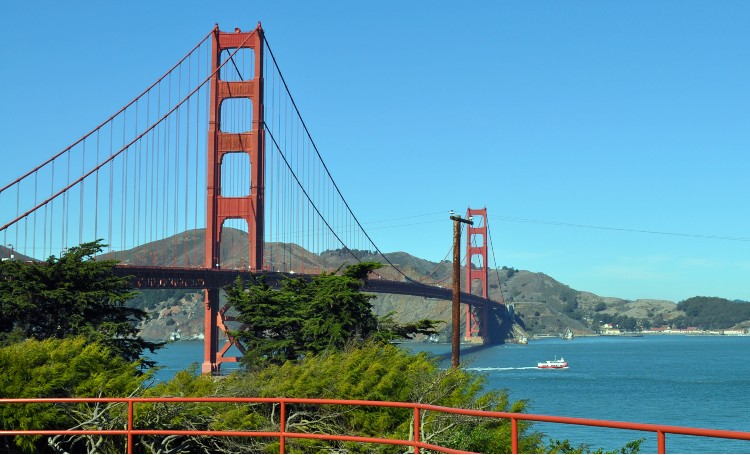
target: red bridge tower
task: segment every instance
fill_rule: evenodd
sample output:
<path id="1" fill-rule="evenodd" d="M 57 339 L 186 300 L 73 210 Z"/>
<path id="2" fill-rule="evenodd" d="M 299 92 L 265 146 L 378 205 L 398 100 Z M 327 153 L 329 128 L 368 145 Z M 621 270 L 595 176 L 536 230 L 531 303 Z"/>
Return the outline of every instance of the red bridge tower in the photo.
<path id="1" fill-rule="evenodd" d="M 248 268 L 253 271 L 261 270 L 263 261 L 264 193 L 265 188 L 263 94 L 263 33 L 260 23 L 254 31 L 227 33 L 219 31 L 218 26 L 214 29 L 212 51 L 212 76 L 210 82 L 210 100 L 208 134 L 207 214 L 205 246 L 206 269 L 221 269 L 220 250 L 223 223 L 230 219 L 245 219 L 248 229 L 249 259 Z M 236 362 L 237 358 L 224 356 L 233 343 L 243 350 L 232 338 L 219 350 L 218 345 L 219 330 L 226 331 L 225 321 L 230 319 L 224 316 L 227 308 L 219 309 L 219 289 L 205 289 L 204 360 L 201 371 L 205 374 L 218 373 L 221 363 L 229 361 Z M 250 164 L 250 181 L 249 194 L 231 197 L 222 195 L 222 161 L 225 156 L 234 153 L 248 155 Z M 250 48 L 254 55 L 253 74 L 242 74 L 232 59 L 234 52 Z M 229 100 L 228 106 L 237 100 L 241 108 L 251 112 L 251 118 L 244 112 L 240 117 L 240 126 L 234 118 L 231 126 L 222 124 L 222 113 L 227 112 L 221 105 Z M 222 76 L 236 69 L 238 76 L 222 80 Z M 226 63 L 221 67 L 221 57 L 226 58 Z M 252 108 L 246 107 L 248 100 Z"/>
<path id="2" fill-rule="evenodd" d="M 466 292 L 471 293 L 475 282 L 479 282 L 481 295 L 484 299 L 489 299 L 488 286 L 488 261 L 487 230 L 487 208 L 475 209 L 468 208 L 466 218 L 474 221 L 473 225 L 467 225 L 466 249 L 467 253 L 466 268 Z M 486 306 L 479 308 L 466 305 L 466 314 L 465 341 L 469 342 L 480 343 L 484 341 L 488 335 L 487 331 L 488 311 Z"/>

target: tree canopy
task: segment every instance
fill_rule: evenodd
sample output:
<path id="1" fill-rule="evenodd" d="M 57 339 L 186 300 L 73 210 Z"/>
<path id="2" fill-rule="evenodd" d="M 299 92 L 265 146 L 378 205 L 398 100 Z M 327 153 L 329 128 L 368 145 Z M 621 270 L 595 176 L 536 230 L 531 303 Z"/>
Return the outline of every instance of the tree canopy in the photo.
<path id="1" fill-rule="evenodd" d="M 340 349 L 353 342 L 359 342 L 372 338 L 382 341 L 391 341 L 398 338 L 408 338 L 418 333 L 431 334 L 438 321 L 424 320 L 413 324 L 403 325 L 394 322 L 391 314 L 379 319 L 373 311 L 371 301 L 376 296 L 361 292 L 369 273 L 382 266 L 375 262 L 364 262 L 349 266 L 340 274 L 326 273 L 310 278 L 290 278 L 284 281 L 279 289 L 274 289 L 259 276 L 253 283 L 246 283 L 238 279 L 227 291 L 228 301 L 239 313 L 237 320 L 243 323 L 245 327 L 232 333 L 247 346 L 247 352 L 243 358 L 245 365 L 272 363 L 280 364 L 286 361 L 298 359 L 306 354 L 316 354 L 332 348 Z"/>
<path id="2" fill-rule="evenodd" d="M 98 342 L 108 347 L 113 353 L 131 361 L 139 359 L 147 348 L 152 352 L 161 344 L 148 342 L 137 336 L 136 322 L 146 317 L 146 312 L 124 305 L 136 294 L 127 278 L 114 275 L 113 270 L 117 262 L 112 260 L 95 260 L 95 255 L 105 247 L 99 240 L 70 248 L 59 257 L 51 256 L 47 260 L 38 262 L 4 261 L 0 263 L 0 342 L 18 341 L 28 338 L 40 340 L 80 335 L 90 342 Z M 154 365 L 151 361 L 145 360 L 146 365 Z"/>
<path id="3" fill-rule="evenodd" d="M 678 303 L 677 309 L 685 312 L 685 315 L 677 318 L 670 323 L 675 327 L 682 328 L 693 326 L 703 329 L 725 329 L 746 321 L 750 321 L 750 303 L 741 301 L 732 301 L 722 298 L 697 296 L 685 300 Z"/>

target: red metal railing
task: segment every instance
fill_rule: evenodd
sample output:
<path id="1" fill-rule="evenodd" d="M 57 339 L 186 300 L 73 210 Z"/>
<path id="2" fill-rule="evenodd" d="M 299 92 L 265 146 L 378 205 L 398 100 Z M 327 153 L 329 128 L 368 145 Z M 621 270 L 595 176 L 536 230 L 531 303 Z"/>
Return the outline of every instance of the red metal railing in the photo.
<path id="1" fill-rule="evenodd" d="M 126 403 L 128 409 L 127 428 L 123 430 L 0 430 L 0 436 L 33 435 L 121 435 L 127 437 L 127 453 L 133 453 L 133 436 L 145 435 L 222 436 L 245 437 L 266 437 L 279 438 L 281 453 L 285 453 L 285 440 L 291 438 L 332 440 L 369 443 L 388 444 L 413 447 L 415 454 L 425 449 L 449 453 L 464 453 L 457 450 L 420 441 L 419 431 L 414 431 L 412 439 L 406 440 L 370 437 L 298 433 L 286 431 L 286 406 L 290 404 L 302 404 L 406 408 L 413 409 L 414 429 L 420 428 L 421 411 L 431 411 L 458 415 L 490 418 L 509 419 L 511 423 L 512 454 L 518 453 L 518 421 L 533 421 L 621 429 L 656 433 L 658 453 L 666 453 L 666 434 L 674 434 L 750 441 L 750 432 L 722 430 L 590 419 L 505 412 L 498 412 L 452 408 L 427 404 L 377 401 L 291 398 L 261 398 L 209 397 L 203 398 L 161 397 L 157 398 L 34 398 L 0 399 L 0 405 L 42 403 Z M 279 431 L 162 430 L 134 429 L 135 403 L 200 403 L 267 403 L 280 405 Z"/>

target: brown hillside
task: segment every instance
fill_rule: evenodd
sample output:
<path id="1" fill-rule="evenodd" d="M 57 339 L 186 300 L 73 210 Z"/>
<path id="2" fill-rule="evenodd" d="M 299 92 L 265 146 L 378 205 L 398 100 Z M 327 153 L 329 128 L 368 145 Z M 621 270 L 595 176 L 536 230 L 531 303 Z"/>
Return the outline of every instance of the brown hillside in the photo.
<path id="1" fill-rule="evenodd" d="M 625 315 L 638 319 L 647 319 L 660 315 L 665 321 L 679 315 L 673 302 L 650 300 L 627 301 L 615 298 L 604 298 L 588 292 L 577 291 L 544 274 L 504 267 L 489 270 L 489 295 L 492 300 L 505 302 L 514 309 L 517 321 L 531 335 L 557 335 L 569 328 L 577 335 L 593 334 L 598 327 L 600 318 L 615 315 Z M 177 332 L 183 339 L 200 337 L 202 329 L 202 294 L 196 291 L 174 291 L 167 297 L 159 297 L 159 291 L 145 290 L 132 304 L 148 311 L 153 318 L 141 328 L 143 335 L 150 338 L 165 339 Z M 203 263 L 203 230 L 194 230 L 127 251 L 104 254 L 103 258 L 115 258 L 129 264 L 147 264 L 154 260 L 160 263 L 179 266 Z M 414 257 L 404 251 L 385 254 L 394 267 L 387 265 L 376 272 L 381 277 L 394 280 L 404 279 L 397 269 L 416 281 L 444 287 L 452 287 L 452 264 L 448 261 L 437 263 Z M 413 297 L 383 294 L 373 301 L 375 312 L 382 315 L 393 311 L 397 320 L 404 322 L 425 318 L 450 321 L 450 302 Z M 345 250 L 326 251 L 319 256 L 296 245 L 273 243 L 266 245 L 265 260 L 283 270 L 285 263 L 302 264 L 306 266 L 334 270 L 344 263 L 352 263 L 355 259 Z M 229 268 L 243 268 L 247 263 L 247 233 L 234 229 L 224 229 L 221 256 L 222 264 Z M 357 252 L 363 259 L 384 263 L 382 257 L 371 252 Z M 450 324 L 445 323 L 442 337 L 446 340 Z M 475 282 L 474 293 L 480 294 L 479 284 Z M 463 272 L 460 287 L 465 288 Z"/>

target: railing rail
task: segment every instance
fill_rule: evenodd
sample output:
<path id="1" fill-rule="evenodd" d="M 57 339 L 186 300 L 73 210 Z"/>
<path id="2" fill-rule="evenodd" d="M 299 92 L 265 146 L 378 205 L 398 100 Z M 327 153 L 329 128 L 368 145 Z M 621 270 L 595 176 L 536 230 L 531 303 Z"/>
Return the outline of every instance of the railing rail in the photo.
<path id="1" fill-rule="evenodd" d="M 666 434 L 674 434 L 750 441 L 750 432 L 711 429 L 569 417 L 453 408 L 419 403 L 354 400 L 292 398 L 210 397 L 157 397 L 151 398 L 132 397 L 128 398 L 0 398 L 0 405 L 43 403 L 126 403 L 128 408 L 127 429 L 118 430 L 0 430 L 0 436 L 35 435 L 49 436 L 62 435 L 99 435 L 114 436 L 121 435 L 127 437 L 127 453 L 133 453 L 133 436 L 158 435 L 258 437 L 280 438 L 280 453 L 285 453 L 285 441 L 290 438 L 331 440 L 411 446 L 416 454 L 422 449 L 450 453 L 465 453 L 451 448 L 422 442 L 419 434 L 421 411 L 430 411 L 458 415 L 490 418 L 509 419 L 511 423 L 511 435 L 512 453 L 518 453 L 518 421 L 532 421 L 619 429 L 656 433 L 658 453 L 666 453 Z M 178 430 L 151 430 L 134 428 L 135 403 L 267 403 L 280 405 L 279 431 Z M 413 409 L 413 438 L 408 440 L 356 436 L 298 433 L 286 431 L 286 407 L 292 404 L 389 407 Z"/>

